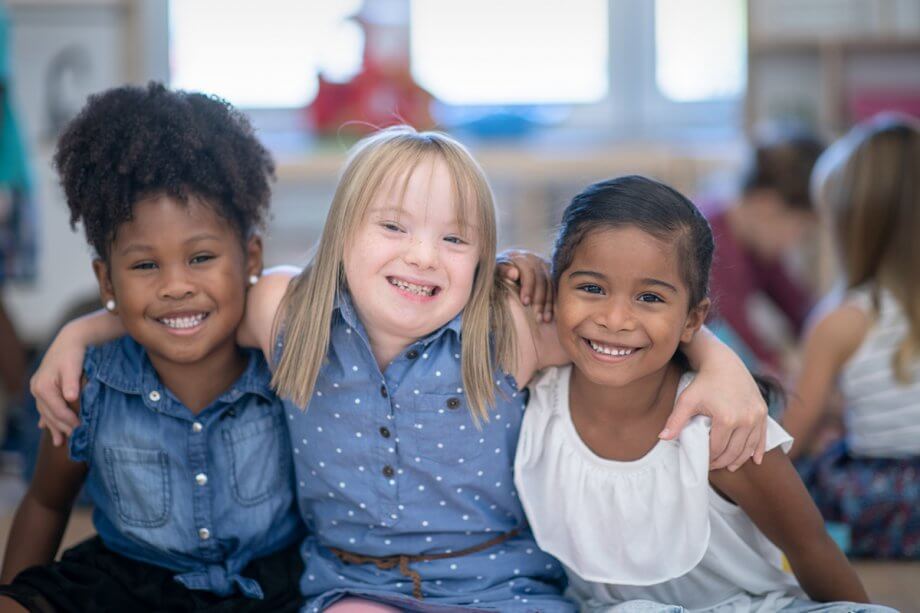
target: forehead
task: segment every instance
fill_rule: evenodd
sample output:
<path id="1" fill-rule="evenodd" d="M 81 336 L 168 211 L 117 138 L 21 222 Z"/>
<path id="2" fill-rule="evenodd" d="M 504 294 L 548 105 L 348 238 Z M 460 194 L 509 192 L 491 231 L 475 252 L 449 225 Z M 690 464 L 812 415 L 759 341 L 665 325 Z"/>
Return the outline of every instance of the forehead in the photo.
<path id="1" fill-rule="evenodd" d="M 609 278 L 623 280 L 653 278 L 669 282 L 676 286 L 684 287 L 681 277 L 677 240 L 662 240 L 634 226 L 627 226 L 620 228 L 604 228 L 589 232 L 575 248 L 569 271 L 584 270 L 601 273 Z"/>
<path id="2" fill-rule="evenodd" d="M 448 165 L 446 161 L 437 155 L 428 155 L 415 164 L 391 171 L 384 179 L 380 188 L 371 200 L 369 208 L 371 212 L 393 211 L 416 218 L 424 218 L 435 222 L 452 223 L 458 222 L 462 225 L 471 225 L 477 213 L 475 190 L 469 177 L 462 176 Z"/>
<path id="3" fill-rule="evenodd" d="M 134 205 L 131 219 L 118 226 L 113 242 L 117 246 L 125 246 L 130 243 L 141 242 L 153 246 L 181 243 L 193 236 L 209 235 L 221 240 L 235 240 L 235 232 L 230 223 L 216 212 L 213 207 L 199 198 L 191 196 L 184 202 L 166 195 L 158 195 L 140 201 Z"/>

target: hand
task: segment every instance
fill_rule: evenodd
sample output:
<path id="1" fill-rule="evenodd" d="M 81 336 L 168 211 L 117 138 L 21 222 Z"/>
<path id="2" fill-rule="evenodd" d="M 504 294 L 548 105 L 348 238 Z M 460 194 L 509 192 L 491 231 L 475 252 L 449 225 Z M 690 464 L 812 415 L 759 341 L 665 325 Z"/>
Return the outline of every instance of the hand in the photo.
<path id="1" fill-rule="evenodd" d="M 85 345 L 77 339 L 66 325 L 55 339 L 44 355 L 38 369 L 32 377 L 30 383 L 30 389 L 36 401 L 36 405 L 40 414 L 39 427 L 47 428 L 51 436 L 54 446 L 60 446 L 79 424 L 79 418 L 67 403 L 75 403 L 79 397 Z"/>
<path id="2" fill-rule="evenodd" d="M 693 382 L 678 398 L 674 409 L 659 437 L 666 439 L 674 439 L 694 415 L 705 415 L 713 418 L 710 438 L 710 469 L 715 470 L 725 468 L 733 472 L 753 457 L 756 464 L 762 463 L 765 447 L 767 406 L 756 384 L 743 364 L 737 359 L 733 362 L 720 362 L 719 368 L 701 369 Z"/>
<path id="3" fill-rule="evenodd" d="M 538 319 L 549 323 L 553 318 L 554 290 L 549 263 L 541 257 L 527 250 L 510 249 L 499 254 L 497 259 L 498 273 L 502 278 L 515 282 L 520 288 L 519 296 L 522 303 L 526 306 L 532 305 Z"/>

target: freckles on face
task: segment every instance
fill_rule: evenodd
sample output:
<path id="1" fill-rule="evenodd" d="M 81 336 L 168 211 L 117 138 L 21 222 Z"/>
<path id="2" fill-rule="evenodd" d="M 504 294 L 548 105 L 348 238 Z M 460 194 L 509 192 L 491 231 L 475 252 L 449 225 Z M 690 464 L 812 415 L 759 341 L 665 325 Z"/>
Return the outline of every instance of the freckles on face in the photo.
<path id="1" fill-rule="evenodd" d="M 597 229 L 585 236 L 575 250 L 571 264 L 560 274 L 556 315 L 560 342 L 577 367 L 600 380 L 621 384 L 657 371 L 669 362 L 678 347 L 688 316 L 689 293 L 680 273 L 677 249 L 671 242 L 661 240 L 635 227 Z"/>

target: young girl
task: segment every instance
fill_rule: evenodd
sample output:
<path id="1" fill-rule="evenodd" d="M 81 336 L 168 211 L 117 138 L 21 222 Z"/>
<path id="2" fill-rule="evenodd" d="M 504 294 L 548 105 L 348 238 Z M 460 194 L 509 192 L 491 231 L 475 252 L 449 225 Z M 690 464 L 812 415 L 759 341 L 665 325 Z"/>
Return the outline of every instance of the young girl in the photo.
<path id="1" fill-rule="evenodd" d="M 283 405 L 271 391 L 268 366 L 259 352 L 239 349 L 234 338 L 244 310 L 247 288 L 261 271 L 261 242 L 256 233 L 268 208 L 273 163 L 244 118 L 220 100 L 151 84 L 148 88 L 122 87 L 94 96 L 61 138 L 55 159 L 74 222 L 81 221 L 98 258 L 93 262 L 102 301 L 130 335 L 89 351 L 83 365 L 83 388 L 76 405 L 83 424 L 72 433 L 68 448 L 53 446 L 48 435 L 43 438 L 34 479 L 14 518 L 0 580 L 0 611 L 63 611 L 296 611 L 301 603 L 295 588 L 302 566 L 297 548 L 304 530 L 297 512 Z M 98 534 L 53 562 L 75 497 L 84 484 L 94 504 L 94 524 Z"/>
<path id="2" fill-rule="evenodd" d="M 920 279 L 917 267 L 920 255 L 920 121 L 889 114 L 856 127 L 823 156 L 816 174 L 818 199 L 830 222 L 843 270 L 847 292 L 841 304 L 821 317 L 805 340 L 802 373 L 783 423 L 796 440 L 793 456 L 807 450 L 834 387 L 843 393 L 846 439 L 807 464 L 806 481 L 826 519 L 846 523 L 851 529 L 851 551 L 854 555 L 920 559 L 920 494 L 916 475 L 920 474 Z"/>
<path id="3" fill-rule="evenodd" d="M 380 132 L 360 142 L 351 152 L 336 192 L 312 266 L 292 282 L 288 275 L 268 275 L 250 294 L 242 340 L 259 344 L 275 363 L 275 381 L 286 398 L 301 514 L 312 531 L 301 548 L 307 567 L 300 583 L 309 610 L 432 610 L 571 611 L 574 607 L 559 594 L 562 573 L 555 561 L 536 547 L 512 485 L 513 454 L 526 398 L 518 389 L 540 365 L 561 358 L 551 335 L 534 337 L 524 309 L 502 284 L 495 284 L 495 216 L 491 192 L 478 165 L 461 145 L 447 136 L 400 127 Z M 739 383 L 727 393 L 695 390 L 721 402 L 714 410 L 723 423 L 724 437 L 714 456 L 726 449 L 723 462 L 740 463 L 752 456 L 761 440 L 764 406 L 739 361 L 706 335 L 688 349 L 697 360 L 706 355 L 710 380 L 732 375 Z M 696 410 L 696 397 L 685 396 L 685 410 L 669 423 L 674 432 Z M 71 329 L 62 344 L 83 345 L 97 332 Z"/>
<path id="4" fill-rule="evenodd" d="M 784 453 L 792 440 L 770 420 L 763 466 L 746 463 L 738 472 L 708 471 L 709 419 L 695 417 L 675 441 L 659 441 L 657 434 L 673 407 L 676 395 L 694 379 L 677 349 L 697 334 L 710 306 L 706 291 L 714 243 L 708 224 L 692 203 L 669 187 L 635 175 L 594 184 L 575 197 L 566 210 L 553 255 L 553 277 L 557 285 L 556 321 L 560 341 L 573 365 L 546 370 L 536 383 L 522 427 L 515 465 L 515 481 L 539 546 L 559 559 L 568 571 L 571 593 L 585 611 L 607 611 L 636 599 L 695 610 L 744 611 L 805 610 L 813 604 L 802 600 L 803 591 L 816 601 L 846 600 L 866 602 L 867 597 L 855 574 L 823 528 L 822 520 Z M 781 571 L 780 550 L 786 553 L 796 577 Z M 848 603 L 835 611 L 865 610 Z"/>

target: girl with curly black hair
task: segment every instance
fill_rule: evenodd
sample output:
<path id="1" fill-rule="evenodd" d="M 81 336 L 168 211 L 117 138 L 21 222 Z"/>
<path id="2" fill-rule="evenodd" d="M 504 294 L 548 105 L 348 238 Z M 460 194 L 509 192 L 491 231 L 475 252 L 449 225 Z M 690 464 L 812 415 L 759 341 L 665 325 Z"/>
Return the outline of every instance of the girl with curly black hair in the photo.
<path id="1" fill-rule="evenodd" d="M 238 347 L 235 334 L 244 312 L 247 291 L 262 269 L 262 245 L 258 233 L 269 204 L 273 162 L 244 117 L 221 100 L 200 94 L 170 91 L 160 84 L 145 87 L 120 87 L 92 97 L 61 138 L 55 158 L 74 224 L 80 221 L 97 256 L 93 263 L 104 307 L 119 318 L 127 336 L 90 350 L 83 361 L 83 385 L 75 409 L 82 424 L 72 432 L 67 446 L 55 446 L 49 434 L 44 434 L 35 475 L 15 517 L 0 579 L 0 610 L 61 611 L 189 610 L 282 611 L 300 607 L 296 585 L 302 566 L 297 548 L 303 528 L 296 509 L 288 436 L 281 403 L 270 389 L 270 373 L 260 352 Z M 59 562 L 53 562 L 75 495 L 84 484 L 93 502 L 97 536 L 65 552 Z"/>

